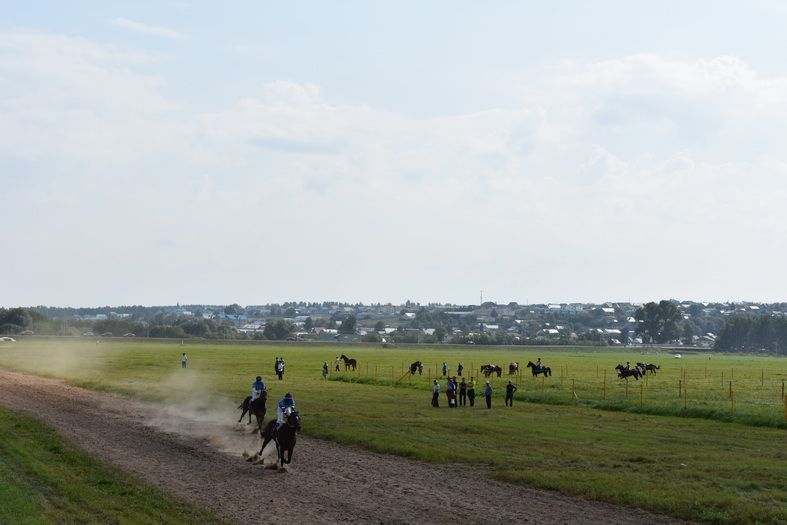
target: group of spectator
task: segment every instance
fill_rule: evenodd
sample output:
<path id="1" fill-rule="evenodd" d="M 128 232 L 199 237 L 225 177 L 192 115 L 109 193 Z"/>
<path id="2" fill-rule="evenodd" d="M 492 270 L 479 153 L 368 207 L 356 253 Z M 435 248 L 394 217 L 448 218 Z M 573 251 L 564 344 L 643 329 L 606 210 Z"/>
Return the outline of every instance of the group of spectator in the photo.
<path id="1" fill-rule="evenodd" d="M 468 399 L 472 408 L 474 406 L 475 396 L 475 381 L 472 375 L 468 382 L 463 377 L 461 382 L 457 382 L 457 376 L 447 377 L 446 391 L 446 395 L 449 408 L 456 408 L 457 404 L 457 391 L 458 393 L 458 402 L 459 406 L 466 406 Z M 513 407 L 513 396 L 518 388 L 509 380 L 506 386 L 505 403 L 507 407 Z M 432 406 L 438 409 L 441 384 L 436 378 L 433 382 Z M 486 380 L 484 388 L 484 395 L 487 408 L 491 410 L 493 390 L 490 381 Z"/>

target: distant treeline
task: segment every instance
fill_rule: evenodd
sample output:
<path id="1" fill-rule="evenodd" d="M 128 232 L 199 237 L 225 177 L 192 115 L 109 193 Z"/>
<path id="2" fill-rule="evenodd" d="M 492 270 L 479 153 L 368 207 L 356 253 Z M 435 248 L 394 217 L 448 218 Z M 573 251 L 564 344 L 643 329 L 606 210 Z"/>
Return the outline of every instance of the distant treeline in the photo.
<path id="1" fill-rule="evenodd" d="M 766 352 L 787 355 L 787 318 L 767 315 L 755 317 L 733 317 L 728 319 L 725 325 L 719 333 L 713 349 L 720 351 L 741 352 Z"/>

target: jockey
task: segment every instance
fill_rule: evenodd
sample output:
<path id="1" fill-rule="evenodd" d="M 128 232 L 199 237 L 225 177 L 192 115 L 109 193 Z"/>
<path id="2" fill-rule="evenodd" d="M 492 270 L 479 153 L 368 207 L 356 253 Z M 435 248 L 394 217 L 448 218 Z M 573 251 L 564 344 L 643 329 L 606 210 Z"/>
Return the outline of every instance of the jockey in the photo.
<path id="1" fill-rule="evenodd" d="M 258 399 L 267 388 L 265 383 L 262 379 L 261 376 L 257 376 L 255 380 L 252 385 L 251 396 L 251 401 Z"/>
<path id="2" fill-rule="evenodd" d="M 295 401 L 291 393 L 287 392 L 283 398 L 279 401 L 277 409 L 277 425 L 276 429 L 280 428 L 284 423 L 285 412 L 287 416 L 291 411 L 295 409 Z"/>
<path id="3" fill-rule="evenodd" d="M 542 358 L 540 357 L 539 356 L 536 363 L 536 367 L 540 369 L 542 366 Z"/>

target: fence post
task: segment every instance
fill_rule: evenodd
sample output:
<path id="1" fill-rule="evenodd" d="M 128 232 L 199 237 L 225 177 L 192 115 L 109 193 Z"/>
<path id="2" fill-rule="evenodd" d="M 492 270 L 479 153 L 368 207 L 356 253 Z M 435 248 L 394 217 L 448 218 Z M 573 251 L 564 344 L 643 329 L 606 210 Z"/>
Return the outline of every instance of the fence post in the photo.
<path id="1" fill-rule="evenodd" d="M 625 398 L 628 399 L 629 382 L 626 379 L 625 386 Z"/>
<path id="2" fill-rule="evenodd" d="M 598 377 L 598 371 L 599 373 L 598 365 L 597 363 L 596 368 L 596 377 Z"/>
<path id="3" fill-rule="evenodd" d="M 366 375 L 368 378 L 369 374 L 369 364 L 367 361 L 366 366 Z"/>
<path id="4" fill-rule="evenodd" d="M 393 387 L 394 383 L 394 368 L 392 365 L 391 370 L 391 384 Z"/>
<path id="5" fill-rule="evenodd" d="M 704 377 L 706 380 L 707 378 L 707 366 L 705 366 Z"/>
<path id="6" fill-rule="evenodd" d="M 603 387 L 603 399 L 606 400 L 607 398 L 607 394 L 606 375 L 606 369 L 604 370 Z"/>
<path id="7" fill-rule="evenodd" d="M 782 379 L 782 383 L 781 388 L 782 398 L 786 397 L 785 396 L 785 381 L 786 380 Z"/>
<path id="8" fill-rule="evenodd" d="M 765 387 L 764 386 L 764 369 L 762 369 L 761 372 L 761 386 Z"/>
<path id="9" fill-rule="evenodd" d="M 376 380 L 378 376 L 378 365 L 375 365 L 375 371 L 374 376 Z"/>
<path id="10" fill-rule="evenodd" d="M 787 420 L 787 396 L 783 396 L 784 403 L 785 407 L 785 413 L 784 411 L 785 420 Z"/>
<path id="11" fill-rule="evenodd" d="M 644 385 L 640 384 L 640 407 L 641 409 L 644 405 L 644 399 L 643 401 L 644 393 Z"/>
<path id="12" fill-rule="evenodd" d="M 724 382 L 724 373 L 722 370 L 721 375 L 721 385 L 723 388 Z"/>
<path id="13" fill-rule="evenodd" d="M 680 379 L 679 378 L 678 391 L 679 399 L 682 395 L 682 380 Z"/>
<path id="14" fill-rule="evenodd" d="M 543 397 L 544 389 L 544 377 L 546 377 L 542 375 L 541 380 L 540 387 L 540 391 Z"/>
<path id="15" fill-rule="evenodd" d="M 687 408 L 687 391 L 685 387 L 684 388 L 683 393 L 684 393 L 683 397 L 684 403 L 684 410 L 688 409 Z"/>
<path id="16" fill-rule="evenodd" d="M 572 397 L 574 400 L 578 399 L 576 392 L 575 385 L 575 381 L 576 380 L 572 379 Z M 787 407 L 786 409 L 786 416 L 787 414 Z M 786 403 L 787 405 L 787 400 Z"/>
<path id="17" fill-rule="evenodd" d="M 731 400 L 733 396 L 733 394 L 732 381 L 729 381 L 729 396 Z"/>

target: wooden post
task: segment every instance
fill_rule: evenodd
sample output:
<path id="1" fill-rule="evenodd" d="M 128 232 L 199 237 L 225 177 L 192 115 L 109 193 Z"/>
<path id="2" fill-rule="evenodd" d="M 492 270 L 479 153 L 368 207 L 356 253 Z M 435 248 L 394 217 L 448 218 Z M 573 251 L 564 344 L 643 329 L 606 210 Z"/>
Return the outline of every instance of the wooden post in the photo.
<path id="1" fill-rule="evenodd" d="M 542 375 L 541 379 L 540 390 L 541 394 L 543 395 L 544 391 L 544 376 Z"/>
<path id="2" fill-rule="evenodd" d="M 724 382 L 724 373 L 722 370 L 721 375 L 721 385 L 723 388 Z"/>
<path id="3" fill-rule="evenodd" d="M 733 396 L 733 394 L 732 381 L 729 381 L 729 396 L 731 400 Z"/>
<path id="4" fill-rule="evenodd" d="M 680 379 L 679 378 L 678 391 L 679 399 L 682 395 L 682 380 Z"/>
<path id="5" fill-rule="evenodd" d="M 575 381 L 576 380 L 572 379 L 572 397 L 574 400 L 578 399 L 576 392 L 575 385 Z M 786 416 L 787 414 L 787 407 L 786 409 Z M 787 406 L 787 402 L 786 400 L 786 404 Z"/>
<path id="6" fill-rule="evenodd" d="M 393 387 L 394 381 L 394 368 L 392 365 L 391 370 L 391 383 Z"/>
<path id="7" fill-rule="evenodd" d="M 707 365 L 704 370 L 704 378 L 707 379 Z"/>
<path id="8" fill-rule="evenodd" d="M 645 385 L 649 384 L 648 383 L 648 375 L 646 371 L 645 378 Z"/>
<path id="9" fill-rule="evenodd" d="M 606 400 L 607 398 L 607 394 L 606 375 L 606 369 L 604 370 L 603 385 L 603 399 Z"/>
<path id="10" fill-rule="evenodd" d="M 367 361 L 366 366 L 366 375 L 368 378 L 369 374 L 369 364 Z"/>
<path id="11" fill-rule="evenodd" d="M 785 381 L 786 380 L 782 379 L 781 391 L 782 397 L 783 399 L 785 396 Z"/>
<path id="12" fill-rule="evenodd" d="M 378 376 L 378 365 L 375 365 L 375 369 L 374 376 L 376 380 Z"/>
<path id="13" fill-rule="evenodd" d="M 644 400 L 643 402 L 644 394 L 644 385 L 640 384 L 640 407 L 641 409 L 644 405 Z"/>
<path id="14" fill-rule="evenodd" d="M 687 391 L 684 386 L 684 388 L 683 392 L 684 392 L 683 398 L 684 404 L 684 410 L 688 409 L 687 408 Z"/>
<path id="15" fill-rule="evenodd" d="M 784 416 L 785 416 L 785 420 L 787 420 L 787 396 L 783 396 L 784 403 L 785 407 Z"/>
<path id="16" fill-rule="evenodd" d="M 625 398 L 628 399 L 629 382 L 626 379 L 625 386 Z"/>
<path id="17" fill-rule="evenodd" d="M 596 377 L 598 377 L 598 371 L 599 373 L 598 365 L 597 363 L 596 368 Z"/>
<path id="18" fill-rule="evenodd" d="M 731 414 L 734 414 L 735 412 L 735 406 L 734 399 L 734 395 L 731 394 L 730 398 L 731 408 Z"/>
<path id="19" fill-rule="evenodd" d="M 761 386 L 765 387 L 764 386 L 764 369 L 762 369 L 761 372 Z"/>

